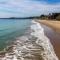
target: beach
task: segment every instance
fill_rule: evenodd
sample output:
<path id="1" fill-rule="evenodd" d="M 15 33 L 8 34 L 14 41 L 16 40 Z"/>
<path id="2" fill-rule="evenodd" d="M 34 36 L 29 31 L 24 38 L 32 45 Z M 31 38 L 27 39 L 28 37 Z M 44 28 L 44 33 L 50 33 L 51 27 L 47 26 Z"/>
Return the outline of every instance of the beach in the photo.
<path id="1" fill-rule="evenodd" d="M 54 47 L 54 49 L 56 53 L 60 60 L 60 52 L 59 54 L 60 50 L 60 23 L 59 25 L 60 21 L 49 21 L 45 20 L 41 20 L 39 21 L 44 29 L 46 35 L 50 40 L 52 44 Z"/>
<path id="2" fill-rule="evenodd" d="M 54 50 L 54 49 L 51 43 L 50 42 L 50 41 L 47 37 L 44 32 L 44 30 L 40 23 L 37 22 L 33 20 L 31 25 L 29 29 L 26 33 L 26 34 L 17 38 L 16 39 L 15 44 L 13 44 L 12 51 L 7 51 L 9 52 L 5 53 L 4 57 L 0 57 L 0 60 L 13 60 L 11 59 L 16 60 L 58 60 L 58 58 L 55 53 Z"/>
<path id="3" fill-rule="evenodd" d="M 55 21 L 57 20 L 53 21 L 55 20 L 40 20 L 39 22 L 52 28 L 53 29 L 55 29 L 53 30 L 57 32 L 60 33 L 60 21 Z"/>

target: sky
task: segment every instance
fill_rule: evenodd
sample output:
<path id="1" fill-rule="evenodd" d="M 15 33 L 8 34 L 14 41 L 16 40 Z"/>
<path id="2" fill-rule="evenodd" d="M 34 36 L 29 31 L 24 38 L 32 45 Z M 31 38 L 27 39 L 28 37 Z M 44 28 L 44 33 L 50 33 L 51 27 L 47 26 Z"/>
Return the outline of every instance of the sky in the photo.
<path id="1" fill-rule="evenodd" d="M 42 14 L 46 14 L 54 12 L 60 12 L 60 0 L 0 0 L 0 18 L 14 17 L 23 17 L 36 16 L 40 16 Z"/>

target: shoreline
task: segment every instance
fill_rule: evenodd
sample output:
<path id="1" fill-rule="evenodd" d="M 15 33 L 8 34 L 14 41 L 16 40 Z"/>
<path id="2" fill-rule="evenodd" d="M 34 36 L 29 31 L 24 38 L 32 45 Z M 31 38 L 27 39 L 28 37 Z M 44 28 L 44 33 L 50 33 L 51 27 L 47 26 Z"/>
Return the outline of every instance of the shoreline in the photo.
<path id="1" fill-rule="evenodd" d="M 60 50 L 60 31 L 55 31 L 54 28 L 57 30 L 59 30 L 55 28 L 53 24 L 52 23 L 53 27 L 49 26 L 49 24 L 45 25 L 47 24 L 44 22 L 47 22 L 43 20 L 42 22 L 44 23 L 38 22 L 41 23 L 42 26 L 45 30 L 45 34 L 50 40 L 54 48 L 56 54 L 59 58 L 60 60 L 60 52 L 59 54 Z M 57 21 L 53 21 L 54 23 L 59 24 L 60 22 L 60 21 L 55 22 Z M 52 21 L 50 22 L 51 21 L 47 21 L 51 24 Z M 58 29 L 58 26 L 57 27 Z M 60 26 L 59 25 L 59 27 L 60 27 Z"/>
<path id="2" fill-rule="evenodd" d="M 38 20 L 38 22 L 47 26 L 51 28 L 58 33 L 60 33 L 60 21 L 56 21 L 50 20 Z"/>
<path id="3" fill-rule="evenodd" d="M 38 34 L 36 34 L 36 37 L 40 38 L 41 40 L 43 40 L 43 44 L 45 45 L 43 46 L 46 49 L 45 51 L 46 51 L 46 54 L 47 56 L 45 58 L 47 57 L 48 58 L 48 60 L 50 59 L 50 60 L 53 60 L 53 59 L 58 60 L 58 59 L 55 53 L 52 45 L 49 39 L 48 39 L 48 37 L 45 35 L 45 33 L 44 33 L 44 29 L 39 22 L 36 22 L 37 24 L 36 28 L 37 28 L 37 32 Z M 51 57 L 49 53 L 51 51 Z M 39 32 L 39 30 L 43 30 Z M 40 26 L 38 27 L 38 26 Z M 42 28 L 40 29 L 40 28 Z M 34 28 L 33 28 L 34 29 Z M 36 32 L 35 33 L 36 33 Z M 41 33 L 42 33 L 42 34 Z M 35 35 L 35 34 L 34 35 Z M 39 34 L 39 35 L 38 34 Z M 49 52 L 48 52 L 49 51 Z M 48 54 L 47 54 L 48 53 Z"/>
<path id="4" fill-rule="evenodd" d="M 58 60 L 58 59 L 55 53 L 52 45 L 49 40 L 45 35 L 44 33 L 44 29 L 41 27 L 40 23 L 36 22 L 37 21 L 32 21 L 32 25 L 30 27 L 31 31 L 30 29 L 30 34 L 28 31 L 27 35 L 22 36 L 17 38 L 15 42 L 16 42 L 14 46 L 13 44 L 13 49 L 12 47 L 13 51 L 6 53 L 4 57 L 2 58 L 0 58 L 2 60 L 9 60 L 7 59 L 13 60 L 11 59 L 15 60 L 19 60 L 17 59 L 24 60 L 33 60 L 31 59 L 36 60 Z"/>

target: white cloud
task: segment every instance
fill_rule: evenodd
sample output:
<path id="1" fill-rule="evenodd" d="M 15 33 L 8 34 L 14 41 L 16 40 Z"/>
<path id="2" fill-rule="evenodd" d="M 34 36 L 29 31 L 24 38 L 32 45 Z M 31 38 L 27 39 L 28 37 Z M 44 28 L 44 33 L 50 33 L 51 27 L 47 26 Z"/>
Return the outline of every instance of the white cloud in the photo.
<path id="1" fill-rule="evenodd" d="M 22 17 L 22 16 L 33 16 L 33 15 L 47 14 L 52 12 L 60 12 L 60 3 L 57 3 L 56 5 L 53 5 L 53 4 L 49 4 L 45 2 L 36 2 L 36 1 L 32 1 L 32 0 L 9 0 L 9 1 L 8 0 L 2 1 L 2 3 L 0 3 L 0 14 L 2 14 L 2 17 L 4 17 L 5 16 L 6 17 L 6 13 L 8 16 L 19 16 Z M 1 12 L 1 11 L 3 11 Z M 2 12 L 3 12 L 3 13 Z M 0 16 L 1 17 L 1 16 Z"/>

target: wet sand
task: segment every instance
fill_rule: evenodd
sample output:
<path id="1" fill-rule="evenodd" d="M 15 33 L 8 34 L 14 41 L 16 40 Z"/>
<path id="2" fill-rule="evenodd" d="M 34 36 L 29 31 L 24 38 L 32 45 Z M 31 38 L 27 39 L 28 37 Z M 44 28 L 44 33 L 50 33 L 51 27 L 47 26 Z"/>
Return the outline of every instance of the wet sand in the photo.
<path id="1" fill-rule="evenodd" d="M 41 24 L 44 29 L 44 31 L 46 35 L 50 40 L 53 45 L 55 52 L 59 59 L 60 59 L 60 34 L 56 32 L 51 28 L 45 25 Z"/>

